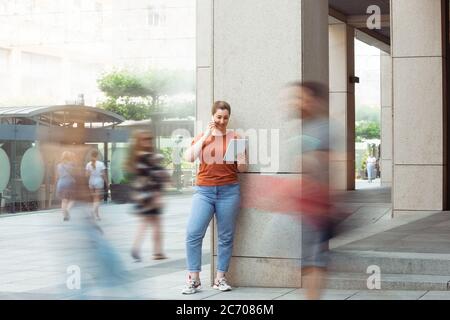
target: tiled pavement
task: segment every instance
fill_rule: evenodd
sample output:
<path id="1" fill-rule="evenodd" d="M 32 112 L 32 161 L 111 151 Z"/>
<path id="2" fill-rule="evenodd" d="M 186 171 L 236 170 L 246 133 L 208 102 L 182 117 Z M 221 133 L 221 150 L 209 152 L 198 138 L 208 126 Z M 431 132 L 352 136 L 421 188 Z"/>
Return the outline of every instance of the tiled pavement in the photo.
<path id="1" fill-rule="evenodd" d="M 203 266 L 202 279 L 204 289 L 199 293 L 187 296 L 180 294 L 185 278 L 185 264 L 184 233 L 190 206 L 191 195 L 168 196 L 164 219 L 164 235 L 166 252 L 170 259 L 157 261 L 151 260 L 151 242 L 150 231 L 142 251 L 147 252 L 142 263 L 134 263 L 129 254 L 138 220 L 131 212 L 129 205 L 118 205 L 108 204 L 101 207 L 102 220 L 99 224 L 103 230 L 104 236 L 116 251 L 127 274 L 126 286 L 105 287 L 100 285 L 98 280 L 103 278 L 99 264 L 86 233 L 82 209 L 74 210 L 71 221 L 63 223 L 60 213 L 56 210 L 11 216 L 7 215 L 0 216 L 0 299 L 132 299 L 197 300 L 201 299 L 240 300 L 305 300 L 305 289 L 279 288 L 261 288 L 239 287 L 230 292 L 217 292 L 210 287 L 210 244 L 208 231 L 203 244 Z M 385 300 L 450 299 L 450 292 L 355 290 L 324 290 L 322 299 L 334 300 L 381 299 Z M 383 221 L 386 217 L 386 211 L 382 204 L 370 206 L 354 205 L 356 215 L 351 223 L 361 227 L 365 218 L 367 224 Z M 81 273 L 81 290 L 70 290 L 66 283 L 71 276 L 67 271 L 68 266 L 79 266 Z M 350 243 L 356 239 L 364 238 L 364 231 L 360 230 L 353 235 L 336 240 L 334 245 Z M 377 227 L 371 232 L 376 233 L 386 227 Z"/>

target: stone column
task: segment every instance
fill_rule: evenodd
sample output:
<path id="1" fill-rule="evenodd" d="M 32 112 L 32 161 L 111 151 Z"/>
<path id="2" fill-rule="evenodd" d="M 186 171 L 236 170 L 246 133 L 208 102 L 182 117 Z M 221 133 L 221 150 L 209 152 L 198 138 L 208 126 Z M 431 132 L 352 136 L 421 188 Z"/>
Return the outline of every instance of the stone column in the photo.
<path id="1" fill-rule="evenodd" d="M 445 22 L 442 17 L 444 1 L 439 0 L 391 0 L 391 19 L 393 70 L 394 139 L 393 162 L 393 215 L 397 215 L 414 211 L 431 211 L 444 209 L 445 199 L 445 153 L 444 142 L 446 138 L 444 134 L 446 125 L 444 99 L 444 69 L 446 62 L 443 43 L 443 34 Z"/>
<path id="2" fill-rule="evenodd" d="M 333 188 L 337 190 L 355 190 L 355 84 L 350 81 L 350 77 L 354 75 L 355 70 L 354 59 L 354 28 L 350 27 L 344 23 L 337 23 L 329 24 L 329 57 L 330 87 L 330 139 L 332 154 L 330 166 L 330 183 Z"/>
<path id="3" fill-rule="evenodd" d="M 213 6 L 214 0 L 197 0 L 197 62 L 196 93 L 197 103 L 196 114 L 197 124 L 205 126 L 210 120 L 211 116 L 209 111 L 213 102 L 213 29 Z M 206 128 L 201 127 L 195 127 L 195 133 L 200 132 Z"/>
<path id="4" fill-rule="evenodd" d="M 322 0 L 213 0 L 197 0 L 198 23 L 197 40 L 197 118 L 205 126 L 210 117 L 211 103 L 215 100 L 224 100 L 230 102 L 232 109 L 230 127 L 248 132 L 259 142 L 250 146 L 250 152 L 257 150 L 258 164 L 252 164 L 248 173 L 240 175 L 240 179 L 251 179 L 262 172 L 273 175 L 299 178 L 300 169 L 292 160 L 292 154 L 300 153 L 300 144 L 296 151 L 286 147 L 282 142 L 302 132 L 298 122 L 288 121 L 288 115 L 281 107 L 280 91 L 289 81 L 308 80 L 328 83 L 328 0 Z M 298 266 L 301 243 L 301 226 L 297 219 L 283 215 L 255 210 L 241 210 L 238 220 L 230 269 L 227 276 L 233 285 L 245 286 L 296 287 L 301 286 L 301 276 Z M 214 275 L 217 256 L 217 235 L 213 223 L 213 257 L 212 270 Z M 261 154 L 267 152 L 269 157 Z"/>
<path id="5" fill-rule="evenodd" d="M 392 185 L 392 166 L 393 164 L 392 159 L 393 137 L 393 117 L 392 94 L 392 56 L 381 51 L 380 61 L 381 73 L 381 159 L 380 163 L 381 169 L 381 187 L 388 187 Z"/>

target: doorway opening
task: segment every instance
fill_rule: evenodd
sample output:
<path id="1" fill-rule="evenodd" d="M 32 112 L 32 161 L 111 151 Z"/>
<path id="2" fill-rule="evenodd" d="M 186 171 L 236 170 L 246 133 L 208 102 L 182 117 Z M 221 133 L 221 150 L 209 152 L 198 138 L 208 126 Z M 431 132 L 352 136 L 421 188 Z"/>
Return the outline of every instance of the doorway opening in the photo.
<path id="1" fill-rule="evenodd" d="M 369 189 L 380 188 L 382 184 L 381 155 L 381 62 L 381 53 L 380 49 L 369 45 L 355 38 L 355 73 L 359 78 L 359 83 L 355 87 L 355 189 Z"/>

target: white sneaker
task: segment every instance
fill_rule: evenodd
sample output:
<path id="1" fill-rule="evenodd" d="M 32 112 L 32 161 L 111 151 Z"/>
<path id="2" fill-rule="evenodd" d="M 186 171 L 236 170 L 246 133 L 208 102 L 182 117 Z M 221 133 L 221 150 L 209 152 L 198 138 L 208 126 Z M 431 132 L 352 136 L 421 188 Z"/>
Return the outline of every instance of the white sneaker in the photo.
<path id="1" fill-rule="evenodd" d="M 189 278 L 188 282 L 185 286 L 182 291 L 182 294 L 194 294 L 201 290 L 201 284 L 200 280 L 196 280 Z"/>
<path id="2" fill-rule="evenodd" d="M 232 287 L 231 286 L 227 284 L 226 278 L 221 278 L 216 280 L 213 286 L 213 288 L 221 291 L 231 291 L 232 289 Z"/>

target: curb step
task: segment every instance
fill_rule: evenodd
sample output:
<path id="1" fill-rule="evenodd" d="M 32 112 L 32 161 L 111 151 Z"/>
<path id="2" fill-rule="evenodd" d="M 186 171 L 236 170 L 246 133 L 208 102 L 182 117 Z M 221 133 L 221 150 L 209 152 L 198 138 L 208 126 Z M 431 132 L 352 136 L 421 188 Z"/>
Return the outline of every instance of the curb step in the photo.
<path id="1" fill-rule="evenodd" d="M 424 275 L 385 274 L 381 274 L 380 279 L 380 290 L 411 290 L 434 291 L 448 291 L 450 280 L 450 276 Z M 327 274 L 325 288 L 329 289 L 346 290 L 367 290 L 369 289 L 367 282 L 371 274 L 357 273 L 331 272 Z"/>
<path id="2" fill-rule="evenodd" d="M 422 290 L 445 291 L 450 290 L 450 254 L 415 253 L 399 252 L 390 252 L 368 251 L 334 250 L 330 252 L 330 260 L 325 288 L 330 289 L 352 289 L 365 290 L 369 289 L 367 282 L 372 275 L 371 271 L 367 272 L 369 266 L 375 266 L 380 268 L 380 276 L 381 290 Z"/>
<path id="3" fill-rule="evenodd" d="M 435 275 L 450 276 L 450 254 L 413 253 L 395 252 L 359 251 L 331 251 L 330 256 L 329 271 L 357 273 L 366 273 L 368 267 L 374 265 L 380 267 L 381 273 L 392 274 L 405 274 L 428 275 Z"/>

